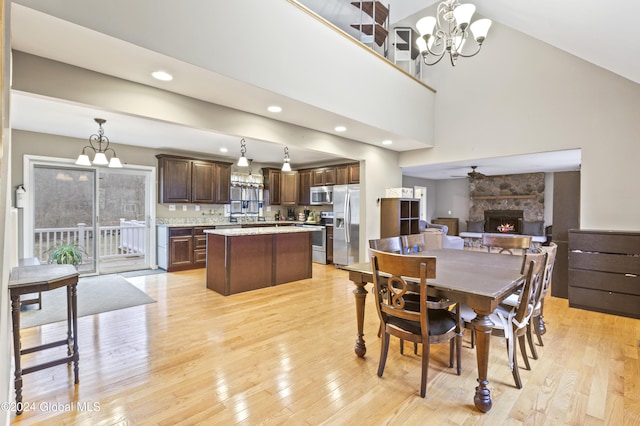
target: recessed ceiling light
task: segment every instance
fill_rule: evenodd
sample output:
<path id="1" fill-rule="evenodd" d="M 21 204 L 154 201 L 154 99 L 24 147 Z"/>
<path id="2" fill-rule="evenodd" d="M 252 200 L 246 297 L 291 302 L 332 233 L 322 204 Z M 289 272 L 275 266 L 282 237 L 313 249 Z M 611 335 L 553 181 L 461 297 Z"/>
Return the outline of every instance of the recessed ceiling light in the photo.
<path id="1" fill-rule="evenodd" d="M 269 112 L 276 113 L 278 113 L 282 111 L 282 108 L 278 106 L 272 105 L 274 106 L 270 106 L 267 108 Z"/>
<path id="2" fill-rule="evenodd" d="M 152 76 L 157 79 L 163 81 L 171 81 L 173 78 L 174 77 L 170 74 L 164 71 L 156 71 L 152 73 Z"/>
<path id="3" fill-rule="evenodd" d="M 338 132 L 342 132 L 346 131 L 346 127 L 344 126 L 336 126 L 334 130 Z"/>
<path id="4" fill-rule="evenodd" d="M 385 140 L 381 143 L 384 145 L 391 145 L 393 142 L 390 140 Z"/>
<path id="5" fill-rule="evenodd" d="M 224 147 L 223 147 L 219 149 L 219 151 L 224 153 L 228 152 L 228 149 Z"/>

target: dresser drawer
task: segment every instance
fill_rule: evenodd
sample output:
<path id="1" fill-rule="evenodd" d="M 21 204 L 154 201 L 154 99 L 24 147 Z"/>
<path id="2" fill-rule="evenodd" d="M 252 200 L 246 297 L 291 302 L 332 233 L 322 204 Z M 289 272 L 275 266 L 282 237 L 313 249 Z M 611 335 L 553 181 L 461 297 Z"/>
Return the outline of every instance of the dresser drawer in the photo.
<path id="1" fill-rule="evenodd" d="M 600 312 L 631 317 L 634 318 L 640 318 L 640 296 L 585 288 L 581 288 L 569 286 L 568 290 L 569 296 L 569 306 L 571 307 L 592 310 Z"/>

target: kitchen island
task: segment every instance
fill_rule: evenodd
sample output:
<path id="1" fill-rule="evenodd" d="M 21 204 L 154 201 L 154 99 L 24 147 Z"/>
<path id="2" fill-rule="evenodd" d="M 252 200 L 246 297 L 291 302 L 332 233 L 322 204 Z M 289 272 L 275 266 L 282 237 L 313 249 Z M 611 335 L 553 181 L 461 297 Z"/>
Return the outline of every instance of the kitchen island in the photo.
<path id="1" fill-rule="evenodd" d="M 313 230 L 308 228 L 288 227 L 271 227 L 224 229 L 209 229 L 204 231 L 207 236 L 206 251 L 206 284 L 208 288 L 226 296 L 232 294 L 253 290 L 304 279 L 311 278 L 312 274 L 311 234 Z"/>

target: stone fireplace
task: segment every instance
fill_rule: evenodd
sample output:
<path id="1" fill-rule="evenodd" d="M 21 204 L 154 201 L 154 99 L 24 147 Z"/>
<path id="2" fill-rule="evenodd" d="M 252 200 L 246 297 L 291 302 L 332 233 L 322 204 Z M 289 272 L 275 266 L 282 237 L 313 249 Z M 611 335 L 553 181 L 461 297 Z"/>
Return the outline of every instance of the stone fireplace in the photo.
<path id="1" fill-rule="evenodd" d="M 491 233 L 522 234 L 523 224 L 523 210 L 484 210 L 484 217 L 485 221 L 484 228 L 484 232 Z"/>
<path id="2" fill-rule="evenodd" d="M 484 232 L 496 233 L 500 232 L 499 227 L 504 224 L 503 232 L 515 234 L 522 233 L 524 221 L 530 222 L 544 220 L 544 194 L 545 186 L 544 173 L 528 173 L 522 174 L 495 176 L 487 176 L 481 179 L 469 179 L 469 186 L 471 202 L 469 212 L 469 221 L 484 221 Z"/>

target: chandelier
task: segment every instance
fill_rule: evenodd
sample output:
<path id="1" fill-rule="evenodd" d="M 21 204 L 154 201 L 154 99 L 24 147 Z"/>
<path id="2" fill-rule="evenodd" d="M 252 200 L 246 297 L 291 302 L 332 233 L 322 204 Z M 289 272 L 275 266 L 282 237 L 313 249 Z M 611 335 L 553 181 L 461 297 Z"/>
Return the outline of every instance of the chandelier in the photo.
<path id="1" fill-rule="evenodd" d="M 75 163 L 75 164 L 84 166 L 99 165 L 107 165 L 112 168 L 119 168 L 124 167 L 117 156 L 115 150 L 109 147 L 109 139 L 105 136 L 102 126 L 107 120 L 99 118 L 94 118 L 94 121 L 99 124 L 98 134 L 94 134 L 89 137 L 89 141 L 90 145 L 85 146 L 82 150 Z M 95 153 L 93 161 L 90 161 L 89 156 L 86 154 L 87 148 Z M 106 155 L 109 152 L 113 154 L 110 160 L 108 160 Z"/>
<path id="2" fill-rule="evenodd" d="M 424 63 L 429 66 L 437 64 L 448 52 L 452 66 L 455 66 L 458 57 L 471 57 L 476 55 L 480 50 L 492 22 L 488 19 L 480 19 L 469 25 L 476 8 L 473 4 L 461 4 L 456 0 L 445 0 L 438 5 L 436 17 L 431 16 L 423 17 L 415 24 L 420 36 L 416 43 L 423 57 Z M 477 45 L 472 53 L 468 54 L 462 53 L 466 40 L 473 36 Z M 428 63 L 429 58 L 434 60 Z"/>

